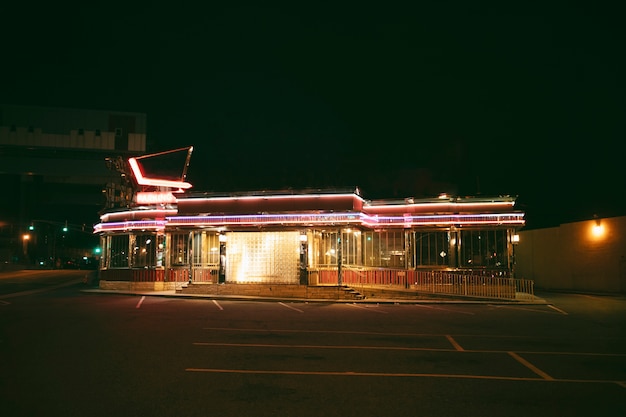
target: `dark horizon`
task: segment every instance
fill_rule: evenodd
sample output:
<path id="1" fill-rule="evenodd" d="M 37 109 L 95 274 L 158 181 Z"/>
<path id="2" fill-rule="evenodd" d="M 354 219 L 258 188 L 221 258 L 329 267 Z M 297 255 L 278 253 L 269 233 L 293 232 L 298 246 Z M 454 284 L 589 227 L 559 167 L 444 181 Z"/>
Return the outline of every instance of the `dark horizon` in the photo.
<path id="1" fill-rule="evenodd" d="M 443 192 L 459 195 L 514 195 L 528 215 L 528 223 L 539 225 L 626 214 L 626 178 L 621 151 L 625 137 L 624 56 L 619 53 L 624 30 L 615 11 L 590 5 L 517 9 L 509 4 L 489 9 L 458 2 L 443 7 L 417 5 L 395 9 L 337 6 L 331 10 L 248 5 L 207 7 L 207 11 L 149 10 L 130 7 L 119 13 L 86 7 L 55 18 L 45 15 L 13 20 L 6 28 L 12 30 L 7 55 L 13 57 L 1 102 L 15 104 L 146 112 L 148 152 L 195 146 L 187 178 L 197 190 L 215 191 L 348 186 L 358 186 L 371 198 L 433 197 Z"/>

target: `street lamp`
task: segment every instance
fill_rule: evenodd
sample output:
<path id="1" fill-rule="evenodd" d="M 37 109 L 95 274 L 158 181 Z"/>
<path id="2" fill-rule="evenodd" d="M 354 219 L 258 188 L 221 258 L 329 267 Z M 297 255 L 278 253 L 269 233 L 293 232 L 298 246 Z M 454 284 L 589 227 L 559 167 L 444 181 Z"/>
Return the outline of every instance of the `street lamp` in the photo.
<path id="1" fill-rule="evenodd" d="M 30 234 L 26 233 L 22 235 L 23 247 L 23 253 L 25 258 L 29 257 L 28 256 L 28 243 L 30 239 Z"/>

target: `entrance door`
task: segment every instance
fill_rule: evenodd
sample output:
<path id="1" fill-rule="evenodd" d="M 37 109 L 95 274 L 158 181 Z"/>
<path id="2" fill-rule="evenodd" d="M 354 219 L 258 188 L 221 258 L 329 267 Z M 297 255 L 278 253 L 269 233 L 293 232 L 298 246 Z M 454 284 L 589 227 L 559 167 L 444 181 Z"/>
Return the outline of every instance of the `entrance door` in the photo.
<path id="1" fill-rule="evenodd" d="M 197 231 L 192 233 L 192 254 L 191 258 L 192 274 L 192 281 L 196 283 L 217 283 L 218 277 L 220 254 L 219 250 L 220 246 L 219 238 L 219 234 L 213 231 Z"/>

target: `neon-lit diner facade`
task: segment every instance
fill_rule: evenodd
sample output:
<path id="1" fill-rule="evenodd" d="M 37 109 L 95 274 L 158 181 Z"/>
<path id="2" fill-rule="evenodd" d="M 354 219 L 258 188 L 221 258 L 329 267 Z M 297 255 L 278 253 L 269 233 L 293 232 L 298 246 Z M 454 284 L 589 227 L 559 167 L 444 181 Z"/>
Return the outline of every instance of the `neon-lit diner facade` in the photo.
<path id="1" fill-rule="evenodd" d="M 142 282 L 158 283 L 159 288 L 174 288 L 182 283 L 253 283 L 317 285 L 341 284 L 345 273 L 366 277 L 365 271 L 460 270 L 511 276 L 514 264 L 513 249 L 519 228 L 524 225 L 524 212 L 515 209 L 515 197 L 452 197 L 443 195 L 433 199 L 368 200 L 363 198 L 358 187 L 351 189 L 264 191 L 226 194 L 189 192 L 190 184 L 184 181 L 147 179 L 136 159 L 130 157 L 129 166 L 138 187 L 130 207 L 104 212 L 94 230 L 101 238 L 102 256 L 100 267 L 100 287 Z"/>

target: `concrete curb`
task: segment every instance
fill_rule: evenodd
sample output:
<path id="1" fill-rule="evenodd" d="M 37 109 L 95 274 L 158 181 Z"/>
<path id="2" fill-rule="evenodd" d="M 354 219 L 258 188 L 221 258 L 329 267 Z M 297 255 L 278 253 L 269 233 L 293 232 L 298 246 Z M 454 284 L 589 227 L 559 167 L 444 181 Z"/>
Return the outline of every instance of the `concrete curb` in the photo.
<path id="1" fill-rule="evenodd" d="M 471 304 L 526 305 L 548 305 L 549 303 L 542 299 L 530 300 L 478 300 L 456 299 L 400 299 L 368 298 L 360 300 L 326 299 L 311 299 L 280 297 L 269 297 L 234 295 L 206 294 L 177 294 L 175 290 L 163 291 L 132 291 L 89 289 L 85 289 L 81 292 L 96 294 L 113 295 L 142 296 L 193 299 L 244 301 L 288 302 L 313 303 L 370 304 Z"/>

